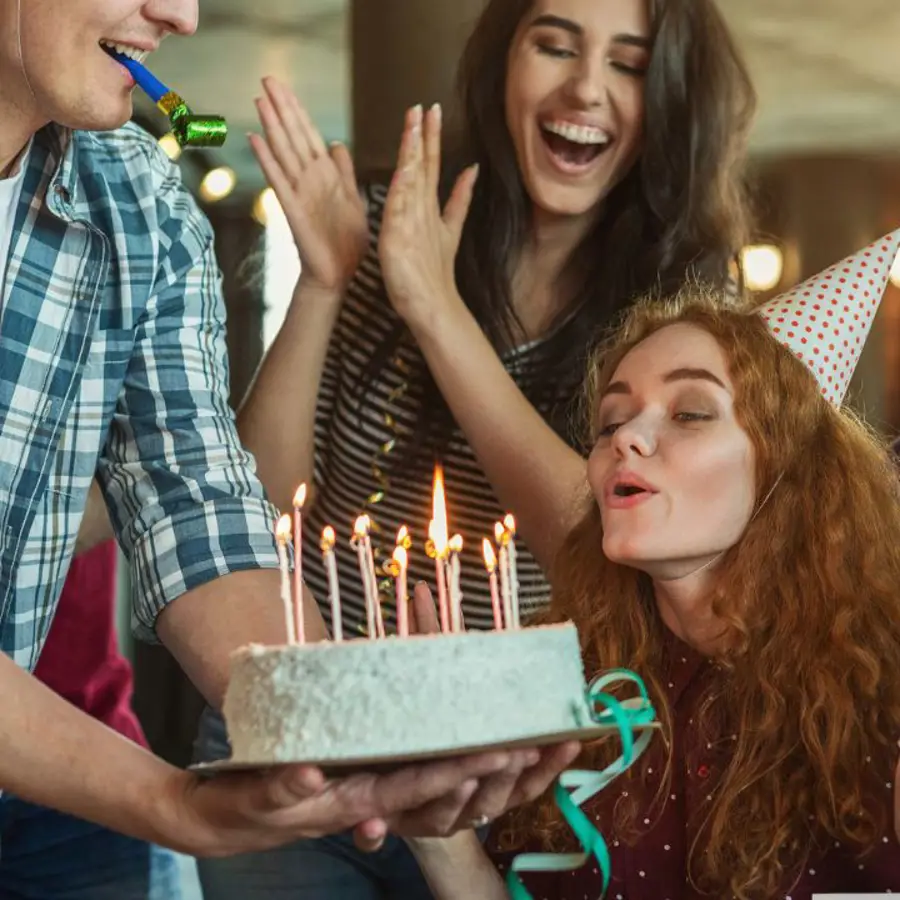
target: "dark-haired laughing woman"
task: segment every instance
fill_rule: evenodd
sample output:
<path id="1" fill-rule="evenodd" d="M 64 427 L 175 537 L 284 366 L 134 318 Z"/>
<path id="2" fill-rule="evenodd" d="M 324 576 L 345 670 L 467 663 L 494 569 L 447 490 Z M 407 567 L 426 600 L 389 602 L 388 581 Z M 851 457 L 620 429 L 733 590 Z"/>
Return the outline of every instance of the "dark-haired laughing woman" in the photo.
<path id="1" fill-rule="evenodd" d="M 251 138 L 253 149 L 286 214 L 299 250 L 302 270 L 286 320 L 239 413 L 239 426 L 273 502 L 289 510 L 297 484 L 309 483 L 304 574 L 314 595 L 328 598 L 317 538 L 328 522 L 345 530 L 363 508 L 374 518 L 385 557 L 401 524 L 408 524 L 420 545 L 430 517 L 430 470 L 437 457 L 444 463 L 452 526 L 464 536 L 464 617 L 468 628 L 491 628 L 491 605 L 478 548 L 505 511 L 514 512 L 521 541 L 519 576 L 523 615 L 544 605 L 550 592 L 543 573 L 574 522 L 586 484 L 585 455 L 569 425 L 590 350 L 623 309 L 651 288 L 676 289 L 691 275 L 722 288 L 747 234 L 743 173 L 745 141 L 756 100 L 743 64 L 713 0 L 490 0 L 470 37 L 461 62 L 455 127 L 443 129 L 439 108 L 410 109 L 393 184 L 359 191 L 347 148 L 326 145 L 300 103 L 285 86 L 268 79 L 257 105 L 263 134 Z M 347 837 L 302 842 L 281 851 L 200 864 L 207 900 L 254 896 L 351 900 L 430 897 L 406 845 L 390 837 L 378 853 L 361 854 Z M 360 634 L 365 620 L 363 597 L 351 549 L 339 541 L 344 635 Z M 227 755 L 223 724 L 209 713 L 200 727 L 199 752 L 204 758 Z M 412 553 L 410 578 L 428 579 L 428 560 Z"/>

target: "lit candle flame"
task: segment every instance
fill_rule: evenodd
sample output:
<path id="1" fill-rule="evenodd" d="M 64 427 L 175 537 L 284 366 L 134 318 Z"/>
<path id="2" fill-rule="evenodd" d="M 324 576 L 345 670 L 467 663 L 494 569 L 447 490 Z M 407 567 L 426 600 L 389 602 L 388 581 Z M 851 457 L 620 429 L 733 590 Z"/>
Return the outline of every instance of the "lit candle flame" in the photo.
<path id="1" fill-rule="evenodd" d="M 402 534 L 398 534 L 398 543 L 394 550 L 391 565 L 393 575 L 395 579 L 395 597 L 397 620 L 397 632 L 400 638 L 408 637 L 409 633 L 408 584 L 407 578 L 408 574 L 407 563 L 408 565 L 407 547 L 399 541 Z"/>
<path id="2" fill-rule="evenodd" d="M 410 540 L 409 531 L 406 525 L 402 525 L 398 531 L 396 539 L 396 544 L 405 548 L 407 548 Z"/>
<path id="3" fill-rule="evenodd" d="M 503 524 L 506 530 L 514 537 L 516 533 L 516 520 L 512 514 L 507 514 L 503 520 Z"/>
<path id="4" fill-rule="evenodd" d="M 504 542 L 504 538 L 506 534 L 506 530 L 502 522 L 496 522 L 494 528 L 495 539 L 498 544 L 502 544 Z"/>
<path id="5" fill-rule="evenodd" d="M 447 510 L 442 467 L 439 465 L 435 467 L 433 499 L 433 516 L 429 531 L 429 536 L 433 542 L 435 551 L 438 558 L 445 558 L 448 548 L 448 527 Z"/>
<path id="6" fill-rule="evenodd" d="M 448 545 L 449 551 L 457 554 L 462 552 L 463 548 L 463 539 L 461 535 L 457 534 L 449 539 Z"/>
<path id="7" fill-rule="evenodd" d="M 486 537 L 483 541 L 483 555 L 486 569 L 490 575 L 495 571 L 497 561 L 495 552 L 493 546 L 489 540 Z"/>
<path id="8" fill-rule="evenodd" d="M 280 542 L 288 542 L 290 538 L 292 526 L 291 523 L 291 519 L 289 515 L 283 515 L 278 521 L 276 527 L 276 539 Z"/>
<path id="9" fill-rule="evenodd" d="M 334 529 L 330 526 L 326 526 L 323 530 L 320 546 L 323 552 L 327 552 L 332 550 L 336 543 L 336 535 Z"/>
<path id="10" fill-rule="evenodd" d="M 368 534 L 370 526 L 370 520 L 368 515 L 360 515 L 357 519 L 354 525 L 354 535 L 359 538 L 364 537 Z"/>
<path id="11" fill-rule="evenodd" d="M 307 487 L 306 483 L 302 483 L 297 489 L 293 499 L 293 506 L 298 509 L 303 507 L 306 501 L 307 495 Z"/>

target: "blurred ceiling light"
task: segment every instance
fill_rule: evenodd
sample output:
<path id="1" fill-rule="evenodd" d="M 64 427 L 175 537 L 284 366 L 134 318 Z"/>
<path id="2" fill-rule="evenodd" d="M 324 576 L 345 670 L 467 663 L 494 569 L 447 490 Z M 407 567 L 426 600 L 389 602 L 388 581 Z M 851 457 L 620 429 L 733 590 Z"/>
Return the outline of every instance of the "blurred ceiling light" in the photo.
<path id="1" fill-rule="evenodd" d="M 775 287 L 781 280 L 784 261 L 781 249 L 773 244 L 748 245 L 741 251 L 741 266 L 746 286 L 750 291 L 768 291 Z"/>
<path id="2" fill-rule="evenodd" d="M 253 209 L 253 217 L 259 224 L 265 227 L 280 215 L 283 215 L 280 204 L 272 188 L 265 188 L 258 196 Z"/>
<path id="3" fill-rule="evenodd" d="M 170 160 L 174 162 L 180 158 L 182 151 L 181 147 L 174 135 L 170 132 L 159 138 L 159 144 L 162 149 Z"/>
<path id="4" fill-rule="evenodd" d="M 899 252 L 893 264 L 890 274 L 890 280 L 896 287 L 900 287 L 900 254 Z"/>
<path id="5" fill-rule="evenodd" d="M 237 180 L 235 172 L 228 167 L 223 166 L 210 170 L 204 177 L 199 189 L 202 199 L 210 203 L 219 201 L 230 195 L 235 188 Z"/>

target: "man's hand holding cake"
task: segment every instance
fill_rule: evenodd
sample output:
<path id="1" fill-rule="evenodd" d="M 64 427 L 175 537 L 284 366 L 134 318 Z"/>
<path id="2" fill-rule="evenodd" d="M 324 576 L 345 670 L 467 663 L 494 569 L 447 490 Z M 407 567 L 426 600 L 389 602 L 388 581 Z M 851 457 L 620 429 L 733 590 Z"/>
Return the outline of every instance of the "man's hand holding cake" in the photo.
<path id="1" fill-rule="evenodd" d="M 444 835 L 471 826 L 473 821 L 496 817 L 515 805 L 537 798 L 577 753 L 578 744 L 555 750 L 490 753 L 405 768 L 386 775 L 357 774 L 329 780 L 315 767 L 289 766 L 266 773 L 235 773 L 207 779 L 181 772 L 173 774 L 171 795 L 161 799 L 167 814 L 174 814 L 174 829 L 167 842 L 197 856 L 217 856 L 270 848 L 294 839 L 320 836 L 355 826 L 360 846 L 376 847 L 388 829 L 404 835 Z"/>

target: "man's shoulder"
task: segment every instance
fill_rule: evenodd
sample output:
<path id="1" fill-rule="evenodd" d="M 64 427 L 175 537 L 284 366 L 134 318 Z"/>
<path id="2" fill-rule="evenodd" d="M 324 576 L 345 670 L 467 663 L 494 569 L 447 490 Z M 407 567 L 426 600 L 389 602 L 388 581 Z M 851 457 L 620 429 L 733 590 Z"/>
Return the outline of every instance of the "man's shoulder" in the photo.
<path id="1" fill-rule="evenodd" d="M 136 124 L 130 122 L 119 128 L 109 131 L 76 131 L 72 133 L 76 154 L 76 165 L 81 173 L 102 173 L 105 182 L 110 185 L 140 182 L 142 187 L 150 183 L 158 187 L 164 182 L 171 179 L 180 180 L 177 167 L 172 164 L 154 137 Z"/>

